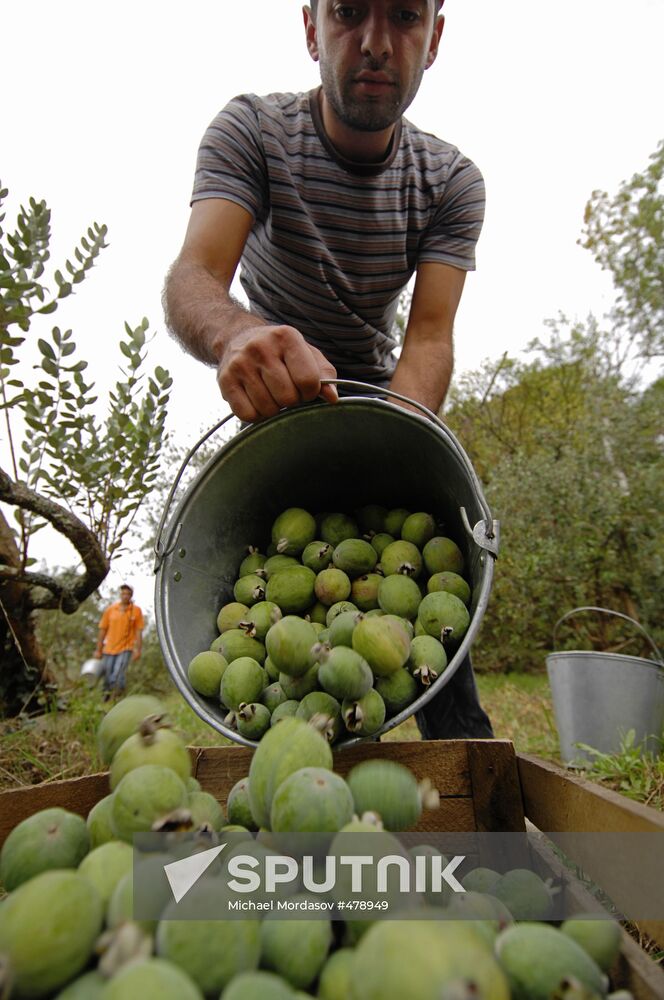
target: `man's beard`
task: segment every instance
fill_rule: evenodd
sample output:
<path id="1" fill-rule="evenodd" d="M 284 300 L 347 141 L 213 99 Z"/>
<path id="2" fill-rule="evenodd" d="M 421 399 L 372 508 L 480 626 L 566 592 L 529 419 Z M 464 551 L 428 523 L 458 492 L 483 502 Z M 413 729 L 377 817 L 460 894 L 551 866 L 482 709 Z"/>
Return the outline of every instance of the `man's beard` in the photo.
<path id="1" fill-rule="evenodd" d="M 419 72 L 404 96 L 399 79 L 388 89 L 383 97 L 374 100 L 366 99 L 358 100 L 353 94 L 357 76 L 364 69 L 377 72 L 378 67 L 361 67 L 339 85 L 325 62 L 321 61 L 320 69 L 323 88 L 326 97 L 337 117 L 342 123 L 353 130 L 369 132 L 383 131 L 396 123 L 413 100 L 418 90 L 424 73 L 424 68 Z"/>

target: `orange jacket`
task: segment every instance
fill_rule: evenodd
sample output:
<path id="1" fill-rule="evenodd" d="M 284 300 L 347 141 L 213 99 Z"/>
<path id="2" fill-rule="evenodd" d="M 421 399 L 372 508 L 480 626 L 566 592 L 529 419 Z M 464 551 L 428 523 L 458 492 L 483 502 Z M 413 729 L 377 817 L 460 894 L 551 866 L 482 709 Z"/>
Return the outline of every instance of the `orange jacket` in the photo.
<path id="1" fill-rule="evenodd" d="M 141 609 L 132 602 L 125 606 L 119 600 L 104 611 L 99 624 L 99 628 L 106 631 L 103 646 L 103 653 L 113 655 L 134 648 L 137 636 L 142 630 L 144 626 L 144 619 Z"/>

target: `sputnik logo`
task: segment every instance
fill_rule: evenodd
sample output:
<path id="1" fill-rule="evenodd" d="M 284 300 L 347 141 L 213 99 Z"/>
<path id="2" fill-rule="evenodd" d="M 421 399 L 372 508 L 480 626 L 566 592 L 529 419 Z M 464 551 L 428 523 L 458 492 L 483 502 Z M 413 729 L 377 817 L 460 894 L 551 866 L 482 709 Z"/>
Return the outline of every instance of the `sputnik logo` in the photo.
<path id="1" fill-rule="evenodd" d="M 192 855 L 182 860 L 170 863 L 164 866 L 164 870 L 169 882 L 176 904 L 186 895 L 225 848 L 226 844 L 221 844 L 220 846 Z"/>

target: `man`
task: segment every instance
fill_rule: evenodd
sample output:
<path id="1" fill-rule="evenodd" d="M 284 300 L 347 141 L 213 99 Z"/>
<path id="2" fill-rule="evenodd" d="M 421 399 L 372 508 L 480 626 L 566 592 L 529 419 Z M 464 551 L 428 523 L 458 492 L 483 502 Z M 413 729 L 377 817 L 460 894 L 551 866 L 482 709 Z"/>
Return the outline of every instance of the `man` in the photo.
<path id="1" fill-rule="evenodd" d="M 144 627 L 144 618 L 141 610 L 133 601 L 133 588 L 127 584 L 123 584 L 119 591 L 119 600 L 104 611 L 99 624 L 98 639 L 94 658 L 101 659 L 105 691 L 123 691 L 126 683 L 126 672 L 129 662 L 138 660 L 142 650 L 142 631 Z"/>
<path id="2" fill-rule="evenodd" d="M 243 95 L 231 101 L 209 126 L 199 151 L 190 220 L 182 249 L 168 276 L 164 296 L 168 325 L 189 352 L 214 367 L 222 394 L 240 420 L 251 422 L 276 414 L 281 408 L 320 396 L 334 403 L 337 390 L 320 384 L 324 378 L 357 378 L 379 388 L 389 387 L 438 411 L 446 395 L 453 367 L 453 323 L 467 271 L 474 268 L 474 249 L 483 221 L 484 191 L 481 173 L 452 145 L 420 131 L 401 116 L 416 94 L 425 71 L 435 62 L 444 25 L 440 0 L 359 0 L 349 5 L 332 0 L 317 0 L 303 10 L 307 48 L 320 67 L 322 86 L 308 94 Z M 455 729 L 449 720 L 442 726 L 448 735 L 492 735 L 488 719 L 479 708 L 469 661 L 444 691 L 447 708 L 453 703 L 451 688 L 462 690 L 472 719 Z M 395 361 L 391 334 L 400 293 L 416 270 L 417 274 L 401 357 Z M 232 299 L 229 290 L 239 261 L 249 310 Z"/>

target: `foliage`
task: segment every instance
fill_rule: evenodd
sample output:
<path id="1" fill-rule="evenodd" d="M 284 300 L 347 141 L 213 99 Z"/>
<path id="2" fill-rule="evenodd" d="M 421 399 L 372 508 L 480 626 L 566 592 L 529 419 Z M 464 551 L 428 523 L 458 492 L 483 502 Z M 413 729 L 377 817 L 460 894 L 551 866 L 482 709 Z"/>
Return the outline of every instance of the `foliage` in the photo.
<path id="1" fill-rule="evenodd" d="M 594 191 L 586 208 L 582 245 L 591 251 L 597 262 L 611 273 L 618 295 L 614 316 L 615 325 L 629 334 L 644 357 L 664 354 L 664 140 L 661 140 L 646 169 L 622 184 L 613 198 L 603 191 Z"/>
<path id="2" fill-rule="evenodd" d="M 84 280 L 105 245 L 106 227 L 93 223 L 61 270 L 56 268 L 50 283 L 44 275 L 50 252 L 50 212 L 45 203 L 31 198 L 27 208 L 21 206 L 13 232 L 3 229 L 4 214 L 0 214 L 0 410 L 4 416 L 10 472 L 0 468 L 0 500 L 15 507 L 16 528 L 0 513 L 0 642 L 5 654 L 5 676 L 0 679 L 0 702 L 16 709 L 19 698 L 37 682 L 44 669 L 44 656 L 34 638 L 33 611 L 53 608 L 72 614 L 108 574 L 110 559 L 120 551 L 143 500 L 156 481 L 171 381 L 168 372 L 157 366 L 151 376 L 143 373 L 146 351 L 147 318 L 133 328 L 127 325 L 119 345 L 123 358 L 120 376 L 110 394 L 105 419 L 97 418 L 95 386 L 86 377 L 87 362 L 79 357 L 72 331 L 54 327 L 42 337 L 32 332 L 35 321 L 54 312 L 60 303 Z M 55 576 L 35 571 L 29 542 L 48 522 L 74 545 L 83 563 L 82 570 Z M 0 192 L 0 209 L 8 192 L 4 188 Z M 31 380 L 24 373 L 31 369 L 36 373 Z M 37 352 L 37 365 L 28 364 Z"/>
<path id="3" fill-rule="evenodd" d="M 664 811 L 664 756 L 641 751 L 635 743 L 635 730 L 629 730 L 621 740 L 619 751 L 612 754 L 605 753 L 584 744 L 579 744 L 580 748 L 588 752 L 594 760 L 584 771 L 584 775 L 591 780 L 605 783 L 613 789 L 630 798 Z"/>

